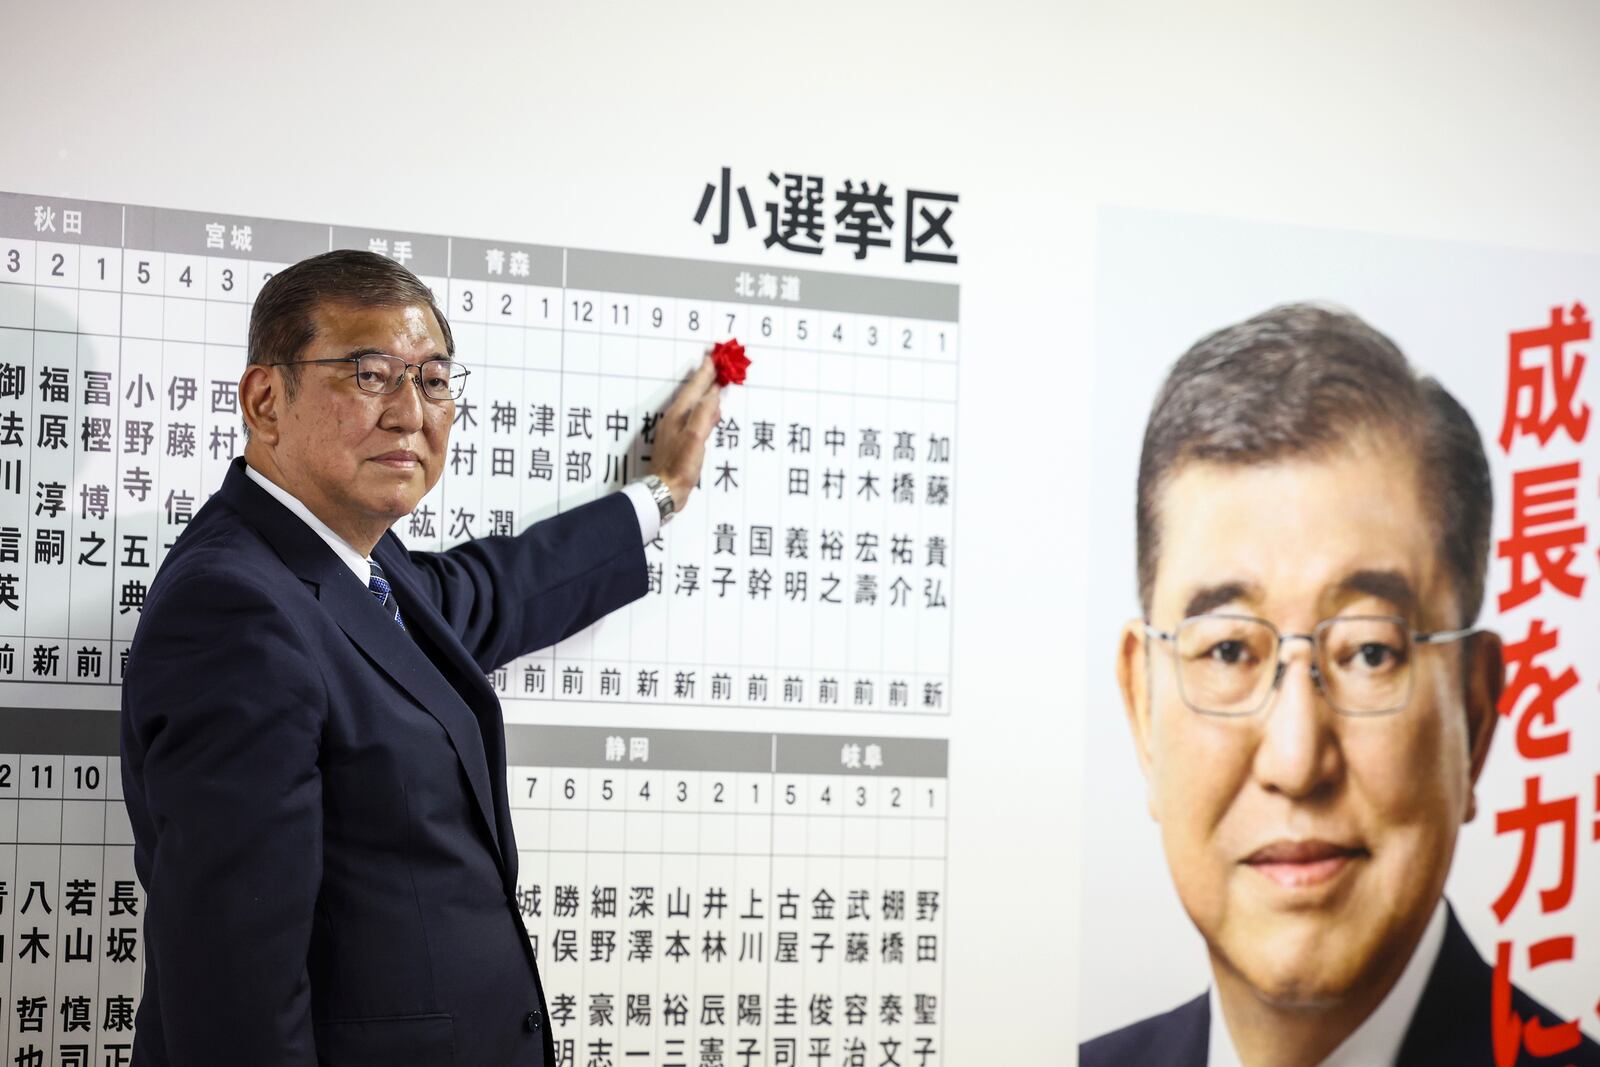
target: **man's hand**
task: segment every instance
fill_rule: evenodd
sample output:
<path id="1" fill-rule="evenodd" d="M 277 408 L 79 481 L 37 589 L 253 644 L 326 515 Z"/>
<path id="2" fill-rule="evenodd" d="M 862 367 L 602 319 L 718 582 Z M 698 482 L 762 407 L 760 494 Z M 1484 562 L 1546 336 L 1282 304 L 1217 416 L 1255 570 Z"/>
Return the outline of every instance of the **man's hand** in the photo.
<path id="1" fill-rule="evenodd" d="M 714 365 L 709 354 L 680 387 L 661 418 L 652 452 L 651 471 L 665 483 L 672 493 L 676 509 L 683 510 L 690 493 L 700 480 L 707 440 L 720 418 L 720 399 L 722 387 L 716 384 Z"/>

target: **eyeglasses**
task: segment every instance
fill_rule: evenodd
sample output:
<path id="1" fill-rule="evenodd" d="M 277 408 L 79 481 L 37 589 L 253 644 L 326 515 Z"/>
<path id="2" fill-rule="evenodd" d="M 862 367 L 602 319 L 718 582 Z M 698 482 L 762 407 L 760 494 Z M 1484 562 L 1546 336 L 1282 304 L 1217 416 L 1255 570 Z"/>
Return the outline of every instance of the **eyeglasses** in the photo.
<path id="1" fill-rule="evenodd" d="M 470 372 L 447 359 L 429 359 L 420 364 L 409 363 L 396 356 L 380 353 L 368 353 L 357 356 L 271 363 L 265 366 L 300 366 L 318 364 L 352 363 L 356 364 L 355 379 L 360 390 L 379 395 L 388 395 L 396 391 L 412 369 L 417 371 L 416 380 L 421 393 L 430 399 L 442 401 L 459 399 L 464 394 L 465 380 Z"/>
<path id="2" fill-rule="evenodd" d="M 1311 673 L 1314 681 L 1333 709 L 1347 716 L 1366 717 L 1393 714 L 1408 704 L 1414 683 L 1413 656 L 1415 649 L 1455 641 L 1477 633 L 1476 628 L 1421 633 L 1412 631 L 1404 619 L 1393 616 L 1340 616 L 1323 620 L 1309 634 L 1281 634 L 1270 622 L 1256 617 L 1225 614 L 1203 614 L 1184 619 L 1173 631 L 1162 631 L 1145 622 L 1143 628 L 1148 637 L 1168 643 L 1173 653 L 1180 695 L 1189 708 L 1200 715 L 1241 718 L 1259 712 L 1282 680 L 1287 665 L 1282 658 L 1284 646 L 1293 641 L 1307 641 L 1312 647 Z"/>

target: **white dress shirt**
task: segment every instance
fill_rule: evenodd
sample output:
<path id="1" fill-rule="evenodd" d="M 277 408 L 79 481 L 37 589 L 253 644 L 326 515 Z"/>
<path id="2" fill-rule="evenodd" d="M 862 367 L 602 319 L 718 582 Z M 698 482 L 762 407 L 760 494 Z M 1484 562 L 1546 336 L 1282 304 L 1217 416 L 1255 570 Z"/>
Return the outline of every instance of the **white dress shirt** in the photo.
<path id="1" fill-rule="evenodd" d="M 1437 905 L 1423 935 L 1400 977 L 1379 1005 L 1348 1038 L 1320 1063 L 1317 1067 L 1396 1067 L 1398 1055 L 1413 1016 L 1421 999 L 1442 947 L 1446 928 L 1446 906 L 1442 899 Z M 1208 1067 L 1244 1067 L 1224 1019 L 1214 983 L 1209 994 L 1210 1021 Z"/>
<path id="2" fill-rule="evenodd" d="M 370 557 L 357 550 L 324 523 L 300 500 L 246 463 L 245 469 L 248 476 L 299 518 L 329 546 L 365 588 L 370 581 Z M 658 536 L 660 529 L 659 510 L 649 490 L 642 483 L 636 482 L 625 487 L 622 491 L 633 505 L 640 527 L 643 543 L 647 544 Z"/>

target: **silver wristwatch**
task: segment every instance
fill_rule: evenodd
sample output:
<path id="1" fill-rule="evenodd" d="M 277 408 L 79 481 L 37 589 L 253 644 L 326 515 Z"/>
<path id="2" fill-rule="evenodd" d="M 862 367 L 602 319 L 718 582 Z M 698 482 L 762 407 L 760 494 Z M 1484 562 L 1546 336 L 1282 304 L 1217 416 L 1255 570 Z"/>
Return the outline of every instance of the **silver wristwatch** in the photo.
<path id="1" fill-rule="evenodd" d="M 658 509 L 660 526 L 665 526 L 676 515 L 676 504 L 670 489 L 656 474 L 649 474 L 643 479 L 643 483 L 650 493 Z"/>

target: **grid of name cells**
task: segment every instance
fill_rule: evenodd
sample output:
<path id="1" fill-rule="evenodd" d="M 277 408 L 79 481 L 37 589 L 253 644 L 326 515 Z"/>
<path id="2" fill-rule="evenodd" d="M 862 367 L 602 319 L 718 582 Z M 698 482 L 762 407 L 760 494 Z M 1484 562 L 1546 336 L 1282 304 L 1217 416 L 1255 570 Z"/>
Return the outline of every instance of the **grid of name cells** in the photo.
<path id="1" fill-rule="evenodd" d="M 509 786 L 519 853 L 517 901 L 540 963 L 560 1064 L 623 1063 L 680 1067 L 816 1064 L 820 1067 L 928 1067 L 942 1062 L 947 745 L 946 741 L 515 725 L 507 729 Z M 52 735 L 98 755 L 0 755 L 0 1062 L 68 1067 L 128 1065 L 142 976 L 144 896 L 133 870 L 131 834 L 121 796 L 114 721 L 101 713 L 21 710 L 12 740 L 44 747 Z"/>
<path id="2" fill-rule="evenodd" d="M 149 584 L 163 556 L 244 447 L 237 395 L 251 304 L 264 281 L 286 264 L 332 247 L 370 248 L 401 259 L 431 287 L 453 326 L 458 359 L 471 373 L 455 414 L 440 482 L 395 530 L 413 548 L 437 549 L 505 532 L 599 496 L 643 474 L 674 387 L 717 341 L 739 338 L 753 360 L 748 385 L 726 389 L 698 493 L 648 551 L 648 593 L 642 602 L 552 649 L 490 675 L 505 699 L 622 701 L 945 712 L 950 657 L 958 289 L 951 285 L 755 267 L 38 198 L 0 193 L 0 679 L 116 684 Z"/>
<path id="3" fill-rule="evenodd" d="M 118 758 L 113 755 L 80 756 L 0 754 L 0 1009 L 0 1063 L 62 1067 L 119 1066 L 131 1063 L 135 1012 L 142 982 L 143 946 L 141 931 L 144 899 L 133 868 L 132 838 L 121 796 Z"/>
<path id="4" fill-rule="evenodd" d="M 517 899 L 540 961 L 559 1064 L 635 1063 L 682 1067 L 765 1064 L 828 1067 L 928 1067 L 941 1062 L 946 746 L 942 741 L 652 731 L 647 735 L 578 728 L 518 729 L 508 757 L 520 862 Z"/>
<path id="5" fill-rule="evenodd" d="M 413 547 L 448 545 L 577 503 L 641 473 L 675 385 L 705 354 L 710 339 L 741 338 L 753 362 L 747 386 L 726 389 L 698 493 L 647 553 L 648 592 L 644 602 L 543 654 L 528 657 L 490 675 L 503 698 L 637 701 L 943 711 L 949 654 L 956 311 L 952 288 L 812 274 L 799 279 L 803 307 L 738 303 L 749 271 L 729 266 L 569 250 L 560 308 L 532 288 L 494 282 L 495 249 L 454 240 L 449 308 L 460 359 L 474 372 L 456 415 L 444 478 L 401 527 Z"/>

